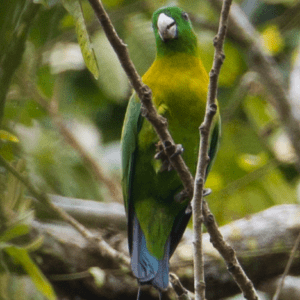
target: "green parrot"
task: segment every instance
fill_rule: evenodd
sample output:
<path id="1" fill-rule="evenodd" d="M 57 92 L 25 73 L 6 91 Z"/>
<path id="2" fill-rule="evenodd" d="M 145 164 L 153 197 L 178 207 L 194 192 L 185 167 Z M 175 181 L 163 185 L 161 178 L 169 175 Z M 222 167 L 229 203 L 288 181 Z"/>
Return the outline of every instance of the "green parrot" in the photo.
<path id="1" fill-rule="evenodd" d="M 151 284 L 161 292 L 167 288 L 169 283 L 169 259 L 174 252 L 183 234 L 191 216 L 191 212 L 188 208 L 190 198 L 183 201 L 176 200 L 176 196 L 184 189 L 176 171 L 166 167 L 164 159 L 157 159 L 160 149 L 159 140 L 154 130 L 149 122 L 141 116 L 141 104 L 136 94 L 133 94 L 129 102 L 122 132 L 122 177 L 123 193 L 128 223 L 128 239 L 132 270 L 140 285 Z M 142 78 L 143 82 L 151 88 L 153 96 L 153 101 L 159 113 L 168 119 L 168 128 L 175 142 L 182 145 L 184 149 L 182 155 L 191 172 L 195 175 L 199 145 L 199 127 L 204 118 L 209 77 L 201 61 L 197 38 L 193 30 L 187 13 L 175 6 L 160 8 L 153 15 L 153 26 L 156 42 L 157 51 L 156 58 L 152 65 Z M 220 118 L 218 112 L 214 118 L 209 151 L 210 160 L 209 169 L 217 151 L 220 132 Z"/>

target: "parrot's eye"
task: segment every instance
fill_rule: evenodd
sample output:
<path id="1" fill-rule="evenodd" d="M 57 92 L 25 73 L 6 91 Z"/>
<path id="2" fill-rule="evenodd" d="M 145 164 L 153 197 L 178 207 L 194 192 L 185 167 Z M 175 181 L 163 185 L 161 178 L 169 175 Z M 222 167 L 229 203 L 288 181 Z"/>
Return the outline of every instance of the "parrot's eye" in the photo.
<path id="1" fill-rule="evenodd" d="M 182 15 L 183 19 L 187 21 L 189 18 L 187 13 L 185 12 L 183 12 Z"/>

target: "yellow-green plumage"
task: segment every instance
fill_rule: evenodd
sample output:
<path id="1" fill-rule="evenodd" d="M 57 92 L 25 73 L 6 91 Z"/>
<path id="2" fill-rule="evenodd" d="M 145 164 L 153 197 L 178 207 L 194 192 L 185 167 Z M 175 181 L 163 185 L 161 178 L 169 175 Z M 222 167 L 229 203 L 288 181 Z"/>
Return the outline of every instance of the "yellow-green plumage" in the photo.
<path id="1" fill-rule="evenodd" d="M 169 130 L 174 140 L 178 143 L 183 145 L 185 149 L 184 154 L 184 159 L 193 174 L 195 171 L 195 155 L 197 155 L 199 140 L 199 133 L 198 128 L 200 124 L 204 117 L 208 84 L 208 75 L 202 64 L 201 60 L 197 57 L 182 53 L 178 54 L 156 60 L 147 72 L 143 77 L 143 82 L 151 88 L 153 95 L 153 100 L 157 108 L 159 113 L 167 117 L 169 126 Z"/>
<path id="2" fill-rule="evenodd" d="M 162 161 L 154 159 L 158 138 L 149 122 L 140 116 L 140 103 L 135 94 L 131 97 L 127 111 L 122 136 L 123 190 L 128 222 L 128 228 L 129 248 L 132 260 L 132 269 L 141 284 L 152 284 L 157 288 L 161 290 L 166 288 L 168 283 L 168 261 L 175 249 L 184 231 L 190 217 L 190 213 L 186 213 L 187 202 L 179 203 L 173 199 L 183 188 L 178 176 L 175 171 L 161 171 Z M 154 12 L 153 23 L 157 47 L 157 57 L 153 64 L 143 77 L 143 82 L 151 88 L 153 96 L 153 100 L 158 112 L 166 117 L 168 121 L 168 128 L 175 142 L 184 146 L 183 158 L 193 174 L 195 173 L 199 143 L 199 127 L 204 118 L 208 83 L 209 79 L 200 59 L 197 40 L 185 13 L 177 7 L 167 7 Z M 219 116 L 214 119 L 214 129 L 211 141 L 210 154 L 212 159 L 216 152 L 219 134 Z M 163 32 L 164 27 L 167 31 Z"/>

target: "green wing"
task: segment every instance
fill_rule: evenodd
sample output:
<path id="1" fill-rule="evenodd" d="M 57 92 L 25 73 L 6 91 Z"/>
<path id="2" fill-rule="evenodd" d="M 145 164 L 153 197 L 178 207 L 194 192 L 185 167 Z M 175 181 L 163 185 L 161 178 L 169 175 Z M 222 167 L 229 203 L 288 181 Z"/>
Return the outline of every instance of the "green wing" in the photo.
<path id="1" fill-rule="evenodd" d="M 129 102 L 125 118 L 122 136 L 122 169 L 123 167 L 122 182 L 123 194 L 127 216 L 129 250 L 132 254 L 134 220 L 135 216 L 143 229 L 147 242 L 147 247 L 151 254 L 157 257 L 163 257 L 165 250 L 165 245 L 177 215 L 187 205 L 173 203 L 173 198 L 177 190 L 182 190 L 182 186 L 176 172 L 160 172 L 156 173 L 156 166 L 160 166 L 162 162 L 154 160 L 155 150 L 155 144 L 158 139 L 150 124 L 144 120 L 140 112 L 141 104 L 134 93 Z"/>
<path id="2" fill-rule="evenodd" d="M 123 127 L 122 132 L 121 142 L 122 152 L 122 182 L 123 194 L 125 198 L 124 201 L 126 206 L 126 210 L 128 210 L 128 199 L 130 183 L 131 171 L 131 165 L 132 167 L 134 157 L 133 156 L 135 149 L 136 151 L 138 137 L 138 133 L 140 130 L 142 123 L 142 118 L 140 112 L 141 105 L 137 98 L 135 92 L 131 97 L 129 101 L 126 113 Z"/>
<path id="3" fill-rule="evenodd" d="M 130 203 L 131 183 L 133 175 L 133 169 L 135 156 L 134 155 L 135 150 L 136 152 L 138 138 L 138 134 L 141 128 L 143 121 L 141 114 L 141 104 L 134 92 L 129 101 L 126 113 L 123 127 L 121 140 L 122 152 L 122 184 L 123 194 L 124 200 L 128 223 L 128 228 L 132 229 L 132 223 L 133 203 Z M 129 248 L 131 253 L 132 240 L 131 230 L 128 230 Z"/>

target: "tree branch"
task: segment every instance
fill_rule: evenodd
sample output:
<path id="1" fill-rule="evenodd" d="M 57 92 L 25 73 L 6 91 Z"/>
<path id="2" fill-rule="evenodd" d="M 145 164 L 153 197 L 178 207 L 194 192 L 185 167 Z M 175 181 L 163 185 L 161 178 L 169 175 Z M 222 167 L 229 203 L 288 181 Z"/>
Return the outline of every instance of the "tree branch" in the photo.
<path id="1" fill-rule="evenodd" d="M 176 274 L 172 273 L 170 273 L 170 281 L 176 294 L 178 298 L 178 300 L 191 300 L 191 297 L 189 296 L 189 292 L 188 290 L 184 288 Z"/>
<path id="2" fill-rule="evenodd" d="M 232 247 L 225 241 L 221 233 L 218 229 L 218 227 L 213 215 L 210 211 L 206 202 L 203 200 L 203 212 L 205 223 L 207 230 L 210 235 L 212 244 L 219 252 L 225 261 L 227 265 L 227 269 L 231 274 L 243 293 L 245 298 L 250 300 L 259 300 L 258 296 L 251 281 L 247 276 L 237 258 L 236 253 Z"/>
<path id="3" fill-rule="evenodd" d="M 209 139 L 214 117 L 217 111 L 216 96 L 217 96 L 218 80 L 221 67 L 225 58 L 223 51 L 223 46 L 225 39 L 229 12 L 232 0 L 224 0 L 219 23 L 219 27 L 217 35 L 214 39 L 215 52 L 214 57 L 213 66 L 210 72 L 210 77 L 206 108 L 206 112 L 204 120 L 200 127 L 200 143 L 197 168 L 195 179 L 193 202 L 193 217 L 194 239 L 194 270 L 195 284 L 194 282 L 195 296 L 196 300 L 205 299 L 204 263 L 203 260 L 202 237 L 202 231 L 203 215 L 202 211 L 203 203 L 203 193 L 204 183 L 206 176 L 206 170 L 210 159 L 208 155 L 209 147 Z"/>
<path id="4" fill-rule="evenodd" d="M 48 194 L 48 196 L 53 203 L 54 204 L 62 209 L 85 226 L 91 228 L 96 228 L 106 229 L 113 227 L 117 230 L 125 231 L 127 227 L 124 216 L 124 206 L 117 202 L 113 202 L 113 199 L 110 199 L 106 202 L 102 202 L 90 200 L 77 199 L 73 198 L 60 196 L 58 195 Z M 49 210 L 39 201 L 33 198 L 32 203 L 35 209 L 35 214 L 37 218 L 44 221 L 47 220 L 57 221 L 61 219 L 56 214 Z"/>

